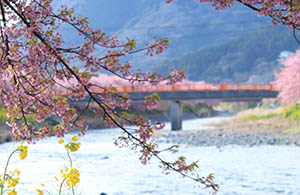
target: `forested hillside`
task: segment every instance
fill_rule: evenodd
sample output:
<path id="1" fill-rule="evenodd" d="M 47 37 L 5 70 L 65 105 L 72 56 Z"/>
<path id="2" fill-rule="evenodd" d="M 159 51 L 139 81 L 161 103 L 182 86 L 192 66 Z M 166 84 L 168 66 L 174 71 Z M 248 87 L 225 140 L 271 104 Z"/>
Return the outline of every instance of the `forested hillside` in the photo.
<path id="1" fill-rule="evenodd" d="M 146 43 L 150 43 L 157 38 L 163 38 L 167 37 L 170 41 L 171 45 L 163 54 L 150 58 L 145 58 L 144 53 L 135 54 L 132 58 L 128 58 L 133 64 L 135 70 L 140 69 L 147 71 L 149 66 L 155 63 L 160 63 L 165 60 L 172 58 L 181 56 L 186 53 L 215 44 L 221 44 L 252 31 L 265 26 L 266 24 L 270 24 L 271 20 L 265 17 L 257 17 L 257 14 L 253 12 L 249 9 L 240 5 L 235 5 L 230 9 L 217 12 L 213 9 L 209 3 L 204 4 L 191 0 L 176 1 L 171 4 L 166 4 L 164 0 L 132 0 L 128 1 L 116 0 L 99 0 L 95 1 L 87 0 L 64 0 L 63 2 L 72 5 L 82 16 L 87 16 L 93 28 L 99 28 L 108 34 L 113 33 L 123 41 L 128 37 L 136 40 L 138 49 L 144 47 Z M 73 34 L 66 26 L 62 32 L 67 43 L 74 42 L 78 42 L 77 34 Z M 98 56 L 102 56 L 104 52 L 100 50 Z"/>
<path id="2" fill-rule="evenodd" d="M 167 72 L 173 67 L 183 69 L 190 80 L 204 80 L 210 82 L 244 82 L 249 80 L 260 82 L 266 82 L 273 79 L 273 71 L 278 70 L 279 66 L 277 59 L 280 53 L 285 50 L 294 52 L 298 46 L 292 35 L 292 32 L 285 27 L 266 26 L 271 24 L 270 18 L 262 17 L 257 17 L 257 13 L 253 12 L 248 8 L 240 5 L 236 5 L 229 9 L 217 12 L 213 9 L 209 3 L 203 4 L 193 1 L 175 1 L 171 4 L 165 4 L 165 1 L 157 0 L 132 0 L 128 1 L 112 0 L 108 1 L 104 0 L 90 1 L 86 0 L 65 0 L 61 3 L 67 3 L 74 7 L 81 14 L 88 17 L 92 27 L 101 29 L 108 34 L 113 33 L 122 39 L 129 37 L 136 40 L 138 48 L 144 47 L 146 43 L 149 43 L 155 39 L 168 37 L 171 43 L 170 48 L 166 50 L 163 54 L 153 57 L 145 57 L 144 53 L 138 53 L 127 59 L 132 62 L 134 70 Z M 71 33 L 69 29 L 63 28 L 62 32 L 67 43 L 80 41 L 73 38 L 78 35 Z M 105 51 L 99 50 L 98 52 L 99 56 L 103 56 Z"/>
<path id="3" fill-rule="evenodd" d="M 248 81 L 257 82 L 267 82 L 274 79 L 274 71 L 279 70 L 280 64 L 278 57 L 282 51 L 287 51 L 294 52 L 300 46 L 295 40 L 291 31 L 286 28 L 269 26 L 262 28 L 254 32 L 249 33 L 229 42 L 203 48 L 174 59 L 165 61 L 164 63 L 153 66 L 153 71 L 164 72 L 169 71 L 171 67 L 182 69 L 190 80 L 203 80 L 209 82 L 244 82 Z"/>

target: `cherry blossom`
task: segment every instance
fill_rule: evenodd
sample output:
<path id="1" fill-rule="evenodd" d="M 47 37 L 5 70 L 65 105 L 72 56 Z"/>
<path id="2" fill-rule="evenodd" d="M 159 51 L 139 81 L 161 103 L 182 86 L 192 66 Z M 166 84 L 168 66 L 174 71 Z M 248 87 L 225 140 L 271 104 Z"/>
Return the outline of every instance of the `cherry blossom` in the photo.
<path id="1" fill-rule="evenodd" d="M 283 63 L 285 67 L 283 68 L 282 69 L 280 73 L 275 76 L 277 76 L 277 80 L 275 81 L 275 85 L 279 90 L 279 97 L 282 103 L 287 104 L 292 104 L 298 102 L 300 99 L 300 82 L 299 84 L 298 80 L 300 77 L 300 52 L 298 49 L 296 53 L 297 54 L 290 56 L 281 63 Z"/>

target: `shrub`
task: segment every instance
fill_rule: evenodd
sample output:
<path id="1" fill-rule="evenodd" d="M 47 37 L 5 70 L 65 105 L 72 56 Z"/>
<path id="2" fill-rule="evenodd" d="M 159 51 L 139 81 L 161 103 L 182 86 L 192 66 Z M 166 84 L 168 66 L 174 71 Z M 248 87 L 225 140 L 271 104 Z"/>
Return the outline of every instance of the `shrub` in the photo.
<path id="1" fill-rule="evenodd" d="M 295 120 L 300 120 L 300 103 L 297 103 L 293 105 L 289 107 L 288 107 L 285 109 L 284 110 L 282 114 L 283 117 L 288 118 Z"/>

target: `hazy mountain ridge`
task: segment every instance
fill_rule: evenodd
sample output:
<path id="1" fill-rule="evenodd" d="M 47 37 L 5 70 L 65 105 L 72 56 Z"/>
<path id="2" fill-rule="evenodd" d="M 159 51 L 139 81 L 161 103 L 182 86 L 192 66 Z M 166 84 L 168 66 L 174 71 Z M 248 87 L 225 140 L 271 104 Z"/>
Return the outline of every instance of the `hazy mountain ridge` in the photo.
<path id="1" fill-rule="evenodd" d="M 269 23 L 271 19 L 264 17 L 257 17 L 256 13 L 245 7 L 238 5 L 234 6 L 230 9 L 220 11 L 216 11 L 209 3 L 201 3 L 191 0 L 175 1 L 171 4 L 166 4 L 164 0 L 130 0 L 126 1 L 114 0 L 99 0 L 95 1 L 91 0 L 77 0 L 74 2 L 70 0 L 65 0 L 62 2 L 72 5 L 80 15 L 87 16 L 93 28 L 98 28 L 108 33 L 113 32 L 122 39 L 126 37 L 135 38 L 140 47 L 156 38 L 163 38 L 168 37 L 171 43 L 171 47 L 164 55 L 167 57 L 172 57 L 179 56 L 187 52 L 213 44 L 225 42 L 236 37 Z"/>
<path id="2" fill-rule="evenodd" d="M 172 4 L 166 4 L 164 0 L 130 0 L 126 1 L 114 0 L 99 0 L 95 1 L 91 0 L 63 0 L 64 3 L 68 3 L 76 9 L 79 14 L 87 16 L 93 28 L 98 28 L 109 33 L 113 32 L 123 40 L 127 37 L 136 39 L 139 48 L 152 41 L 157 38 L 163 38 L 168 37 L 171 43 L 171 47 L 161 55 L 154 57 L 145 57 L 144 53 L 135 54 L 127 59 L 133 62 L 134 70 L 141 69 L 145 71 L 153 70 L 163 72 L 170 70 L 172 66 L 183 69 L 187 74 L 189 79 L 196 80 L 204 80 L 212 82 L 233 81 L 247 81 L 252 75 L 252 78 L 263 78 L 262 81 L 268 81 L 273 79 L 273 70 L 279 67 L 277 60 L 279 53 L 284 50 L 295 51 L 297 44 L 292 41 L 291 34 L 287 33 L 276 36 L 281 31 L 271 32 L 275 27 L 266 28 L 266 26 L 271 24 L 271 19 L 267 17 L 258 17 L 256 12 L 238 4 L 229 9 L 218 11 L 212 8 L 210 4 L 206 3 L 201 3 L 191 0 L 174 1 Z M 255 39 L 255 36 L 262 36 L 253 34 L 251 39 L 254 44 L 250 44 L 247 40 L 246 34 L 251 32 L 256 33 L 266 30 L 262 39 Z M 73 35 L 66 29 L 67 38 L 66 42 L 74 41 L 76 34 Z M 266 48 L 260 44 L 267 40 L 263 39 L 269 39 L 271 43 L 266 44 L 271 48 Z M 282 36 L 288 36 L 287 46 L 283 46 L 283 40 Z M 98 51 L 99 56 L 103 55 L 103 51 Z M 274 46 L 277 52 L 271 52 Z M 265 48 L 264 52 L 260 48 Z M 277 44 L 278 40 L 281 44 Z M 239 42 L 247 42 L 242 44 Z"/>
<path id="3" fill-rule="evenodd" d="M 226 42 L 251 31 L 270 23 L 269 18 L 257 17 L 256 13 L 244 7 L 238 5 L 228 10 L 217 11 L 212 8 L 210 4 L 202 4 L 198 2 L 190 1 L 177 1 L 172 4 L 166 4 L 162 2 L 144 10 L 141 15 L 135 17 L 124 25 L 124 27 L 116 33 L 122 38 L 128 36 L 137 40 L 140 46 L 151 41 L 155 38 L 166 37 L 170 40 L 171 44 L 170 48 L 161 55 L 153 58 L 144 58 L 142 54 L 135 55 L 132 59 L 137 65 L 138 68 L 147 67 L 153 63 L 157 64 L 166 59 L 183 55 L 188 52 L 214 44 Z"/>
<path id="4" fill-rule="evenodd" d="M 294 38 L 291 31 L 284 27 L 276 27 L 270 26 L 263 29 L 260 29 L 255 32 L 250 33 L 229 42 L 203 48 L 180 57 L 165 61 L 162 65 L 157 65 L 153 67 L 152 71 L 163 72 L 167 72 L 172 67 L 183 70 L 187 75 L 188 79 L 193 80 L 203 80 L 207 82 L 259 82 L 268 82 L 274 80 L 274 71 L 279 71 L 281 64 L 278 60 L 279 55 L 284 51 L 295 52 L 299 45 Z"/>

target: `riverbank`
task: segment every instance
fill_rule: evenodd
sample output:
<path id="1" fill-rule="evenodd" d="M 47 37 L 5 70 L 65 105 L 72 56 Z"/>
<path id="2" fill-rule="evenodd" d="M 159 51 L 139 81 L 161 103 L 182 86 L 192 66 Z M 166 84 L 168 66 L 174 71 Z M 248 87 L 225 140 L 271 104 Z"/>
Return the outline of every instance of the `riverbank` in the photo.
<path id="1" fill-rule="evenodd" d="M 158 134 L 158 140 L 162 142 L 180 144 L 185 144 L 199 146 L 215 146 L 219 147 L 227 145 L 245 145 L 249 146 L 260 145 L 291 145 L 300 146 L 300 122 L 295 120 L 291 120 L 283 117 L 279 114 L 283 111 L 281 109 L 263 110 L 256 109 L 252 110 L 248 110 L 240 113 L 228 120 L 223 120 L 219 122 L 209 123 L 206 124 L 208 128 L 205 130 L 195 130 L 191 131 L 187 130 L 179 131 L 175 132 L 165 131 Z M 254 116 L 265 116 L 263 117 L 252 117 Z M 268 115 L 268 113 L 273 113 L 272 115 Z"/>
<path id="2" fill-rule="evenodd" d="M 195 131 L 175 132 L 171 132 L 165 133 L 157 138 L 158 142 L 164 143 L 183 144 L 197 146 L 213 146 L 220 147 L 228 145 L 241 145 L 245 146 L 264 145 L 289 145 L 300 146 L 300 139 L 299 134 L 270 134 L 264 133 L 254 134 L 250 133 L 250 134 L 245 133 L 241 134 L 228 134 L 224 132 L 220 132 L 214 131 L 209 132 L 204 130 L 200 131 Z"/>
<path id="3" fill-rule="evenodd" d="M 100 121 L 93 115 L 92 117 L 90 116 L 86 118 L 86 122 L 87 122 L 89 126 L 88 130 L 90 131 L 102 129 L 109 129 L 104 123 Z M 165 113 L 153 113 L 149 114 L 142 115 L 152 121 L 156 121 L 167 122 L 171 120 L 169 114 Z M 4 124 L 0 124 L 0 144 L 11 140 L 9 127 L 5 126 Z M 183 113 L 183 120 L 199 119 L 199 116 L 193 113 Z M 49 120 L 48 119 L 48 123 L 53 124 L 57 124 L 57 122 L 53 119 Z M 213 113 L 215 114 L 211 114 L 211 116 L 217 115 L 217 113 Z M 218 113 L 222 115 L 224 113 Z M 209 113 L 208 116 L 210 116 Z"/>

